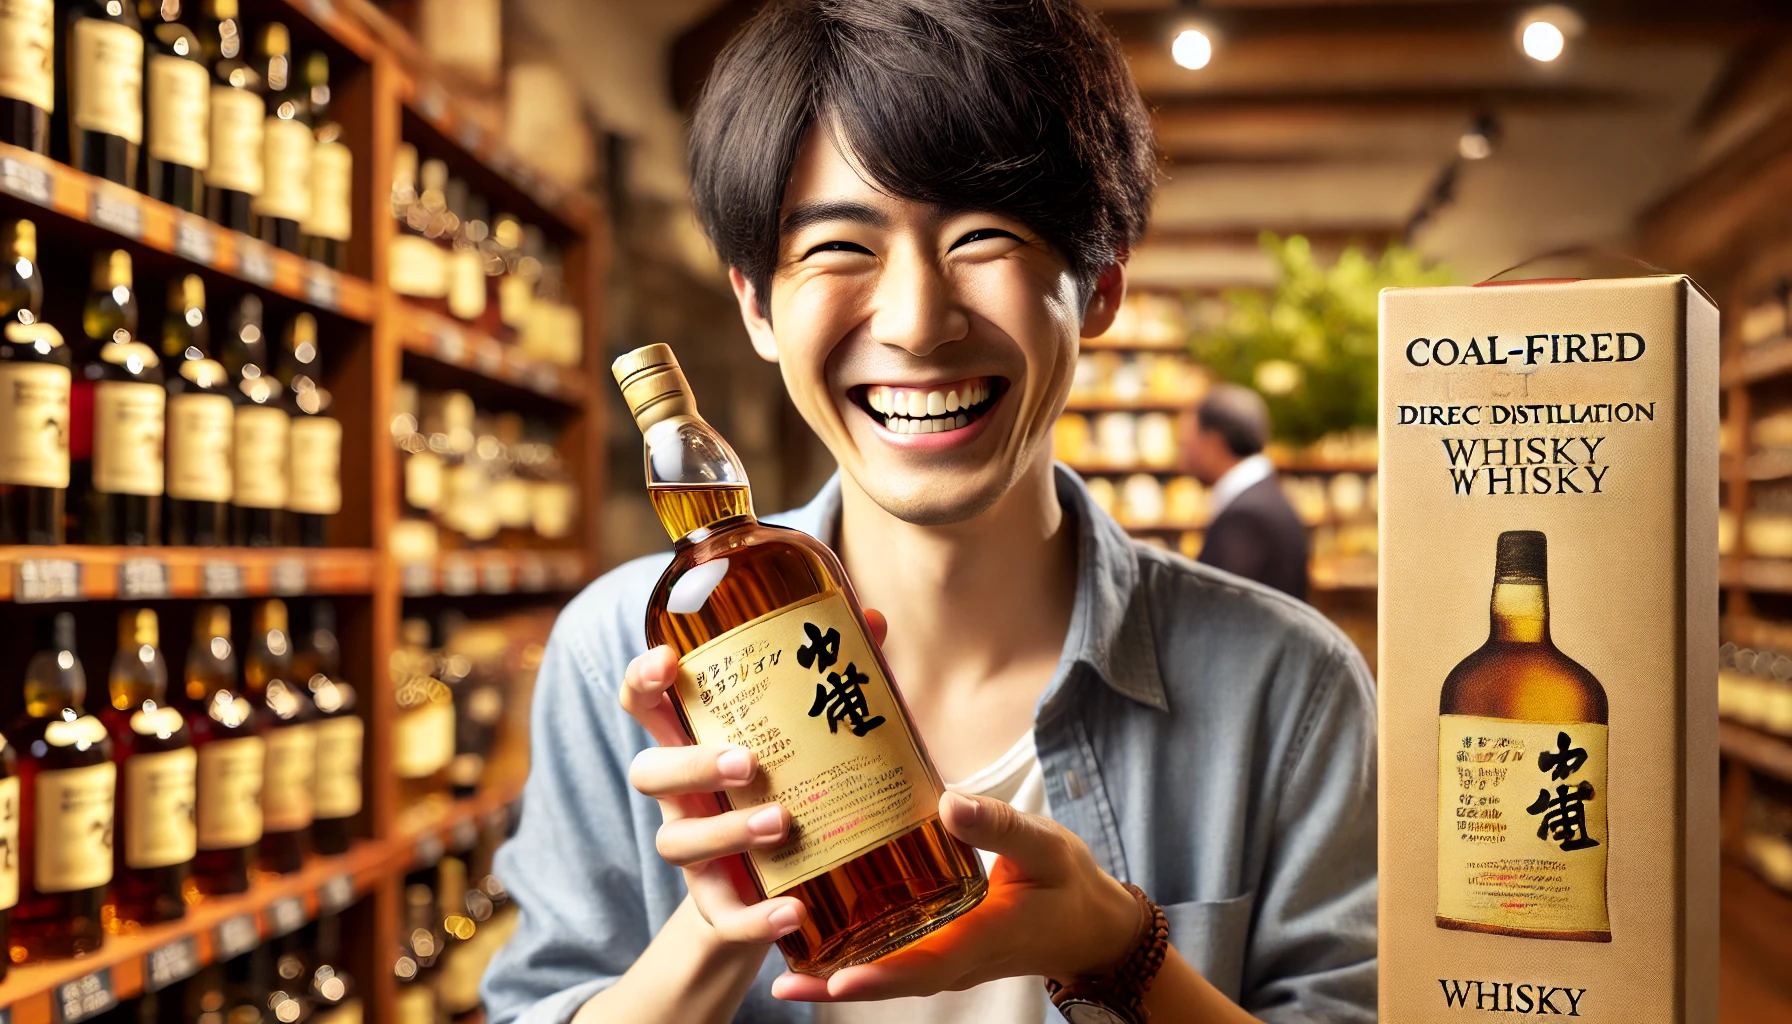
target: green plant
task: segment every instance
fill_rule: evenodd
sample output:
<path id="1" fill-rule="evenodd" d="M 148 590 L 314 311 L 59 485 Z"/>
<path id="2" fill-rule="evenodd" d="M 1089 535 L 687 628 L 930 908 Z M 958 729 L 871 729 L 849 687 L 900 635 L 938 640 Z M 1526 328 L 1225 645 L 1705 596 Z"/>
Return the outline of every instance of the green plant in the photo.
<path id="1" fill-rule="evenodd" d="M 1329 267 L 1321 266 L 1305 236 L 1278 237 L 1266 231 L 1259 241 L 1278 267 L 1278 281 L 1270 290 L 1234 289 L 1225 293 L 1227 312 L 1214 327 L 1196 331 L 1190 340 L 1191 354 L 1221 379 L 1251 386 L 1263 394 L 1270 408 L 1275 438 L 1301 447 L 1327 434 L 1377 423 L 1378 295 L 1382 288 L 1449 284 L 1451 275 L 1443 267 L 1428 265 L 1412 248 L 1392 243 L 1375 259 L 1353 244 Z"/>

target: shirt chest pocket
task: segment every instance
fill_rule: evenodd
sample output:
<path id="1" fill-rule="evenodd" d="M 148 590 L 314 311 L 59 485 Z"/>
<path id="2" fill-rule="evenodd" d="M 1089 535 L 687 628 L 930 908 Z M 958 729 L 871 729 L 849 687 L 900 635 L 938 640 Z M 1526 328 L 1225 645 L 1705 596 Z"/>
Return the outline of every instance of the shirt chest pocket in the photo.
<path id="1" fill-rule="evenodd" d="M 1229 899 L 1216 901 L 1191 901 L 1162 906 L 1170 931 L 1170 941 L 1179 953 L 1222 993 L 1235 1000 L 1239 997 L 1254 905 L 1254 892 Z"/>

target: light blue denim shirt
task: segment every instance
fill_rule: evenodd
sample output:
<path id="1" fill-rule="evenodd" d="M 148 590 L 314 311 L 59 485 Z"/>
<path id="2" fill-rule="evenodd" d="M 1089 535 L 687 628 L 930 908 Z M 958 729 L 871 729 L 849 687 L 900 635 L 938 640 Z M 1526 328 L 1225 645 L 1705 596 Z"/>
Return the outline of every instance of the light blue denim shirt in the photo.
<path id="1" fill-rule="evenodd" d="M 1165 909 L 1175 948 L 1215 986 L 1266 1022 L 1373 1022 L 1376 1012 L 1376 784 L 1374 687 L 1356 648 L 1314 609 L 1264 587 L 1131 540 L 1067 468 L 1058 467 L 1058 495 L 1078 534 L 1078 575 L 1073 614 L 1058 667 L 1035 708 L 1035 734 L 1050 816 L 1083 837 L 1106 872 L 1139 885 Z M 663 553 L 624 564 L 592 584 L 563 610 L 548 645 L 534 692 L 531 769 L 519 831 L 498 854 L 497 871 L 521 909 L 520 926 L 483 978 L 483 993 L 492 1023 L 559 1024 L 629 968 L 686 894 L 681 873 L 655 853 L 658 806 L 628 786 L 629 762 L 652 740 L 621 708 L 616 691 L 628 661 L 645 650 L 645 605 L 670 556 Z M 784 965 L 774 949 L 735 1019 L 742 1022 L 808 1022 L 808 1006 L 771 999 L 768 986 Z M 828 540 L 836 537 L 840 504 L 837 479 L 804 508 L 766 519 Z"/>

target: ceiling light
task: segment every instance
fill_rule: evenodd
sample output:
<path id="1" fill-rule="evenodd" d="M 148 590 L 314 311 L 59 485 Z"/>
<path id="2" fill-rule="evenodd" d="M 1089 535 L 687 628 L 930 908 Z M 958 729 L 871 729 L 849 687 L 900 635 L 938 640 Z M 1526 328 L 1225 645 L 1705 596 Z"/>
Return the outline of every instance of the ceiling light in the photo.
<path id="1" fill-rule="evenodd" d="M 1185 68 L 1192 70 L 1198 70 L 1205 67 L 1211 61 L 1213 53 L 1213 44 L 1210 36 L 1198 28 L 1187 28 L 1175 37 L 1171 47 L 1172 56 L 1176 63 Z"/>
<path id="2" fill-rule="evenodd" d="M 1535 60 L 1542 62 L 1549 62 L 1558 58 L 1565 48 L 1566 38 L 1561 29 L 1551 22 L 1542 20 L 1528 22 L 1522 29 L 1522 47 L 1525 54 Z"/>
<path id="3" fill-rule="evenodd" d="M 1540 63 L 1553 62 L 1563 55 L 1569 41 L 1578 37 L 1585 28 L 1585 21 L 1574 9 L 1561 4 L 1548 4 L 1528 10 L 1520 19 L 1515 39 L 1521 52 Z"/>

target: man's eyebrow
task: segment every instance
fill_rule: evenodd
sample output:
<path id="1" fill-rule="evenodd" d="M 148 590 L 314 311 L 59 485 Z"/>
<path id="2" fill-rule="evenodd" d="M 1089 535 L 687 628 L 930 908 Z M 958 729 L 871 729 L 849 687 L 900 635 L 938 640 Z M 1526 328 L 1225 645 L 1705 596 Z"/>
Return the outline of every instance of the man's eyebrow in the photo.
<path id="1" fill-rule="evenodd" d="M 869 204 L 848 200 L 815 200 L 797 204 L 783 219 L 780 225 L 780 233 L 788 235 L 809 226 L 827 221 L 842 220 L 872 227 L 887 227 L 889 222 L 885 214 Z"/>

